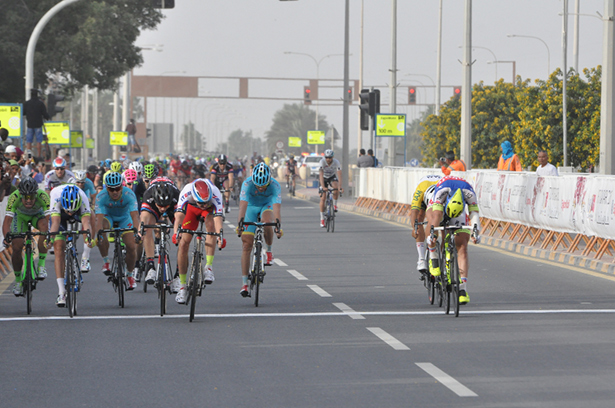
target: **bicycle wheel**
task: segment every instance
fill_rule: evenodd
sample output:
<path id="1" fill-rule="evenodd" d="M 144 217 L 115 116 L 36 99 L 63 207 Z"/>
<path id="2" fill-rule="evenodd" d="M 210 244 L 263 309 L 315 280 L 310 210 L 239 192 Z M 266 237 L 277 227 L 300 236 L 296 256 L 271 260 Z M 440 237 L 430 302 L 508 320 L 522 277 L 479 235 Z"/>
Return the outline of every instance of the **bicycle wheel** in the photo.
<path id="1" fill-rule="evenodd" d="M 263 265 L 262 260 L 262 245 L 259 241 L 255 245 L 254 265 L 255 295 L 255 307 L 258 307 L 259 301 L 259 291 Z"/>
<path id="2" fill-rule="evenodd" d="M 160 301 L 160 316 L 164 316 L 166 312 L 166 287 L 165 283 L 167 271 L 166 253 L 160 253 L 160 261 L 158 265 L 157 272 L 157 288 Z"/>
<path id="3" fill-rule="evenodd" d="M 325 212 L 325 217 L 326 231 L 329 232 L 330 232 L 331 223 L 331 219 L 330 204 L 328 198 L 327 200 Z"/>
<path id="4" fill-rule="evenodd" d="M 427 288 L 429 301 L 432 306 L 434 303 L 436 294 L 435 293 L 436 283 L 434 277 L 429 274 L 424 278 L 427 279 Z"/>
<path id="5" fill-rule="evenodd" d="M 446 260 L 447 254 L 449 250 L 448 248 L 445 248 L 443 259 L 441 265 L 441 269 L 442 273 L 441 275 L 444 288 L 445 300 L 445 314 L 449 314 L 451 307 L 451 288 L 449 263 Z"/>
<path id="6" fill-rule="evenodd" d="M 73 264 L 72 255 L 69 254 L 66 260 L 65 273 L 65 279 L 66 301 L 66 306 L 68 309 L 69 317 L 73 318 L 73 308 L 74 298 L 75 280 L 73 270 Z"/>
<path id="7" fill-rule="evenodd" d="M 140 280 L 143 284 L 143 292 L 146 293 L 147 291 L 147 287 L 148 285 L 145 278 L 146 276 L 147 270 L 147 259 L 146 254 L 144 249 L 143 252 L 139 265 L 138 273 L 139 273 Z"/>
<path id="8" fill-rule="evenodd" d="M 452 294 L 451 292 L 453 306 L 455 317 L 459 317 L 460 304 L 459 300 L 460 284 L 460 280 L 458 263 L 457 252 L 456 246 L 453 245 L 450 264 L 451 264 L 451 280 Z"/>
<path id="9" fill-rule="evenodd" d="M 22 285 L 22 289 L 26 298 L 27 308 L 27 314 L 30 315 L 32 311 L 32 292 L 35 278 L 32 276 L 34 272 L 33 268 L 32 249 L 30 245 L 26 245 L 25 264 L 25 274 L 23 277 Z"/>
<path id="10" fill-rule="evenodd" d="M 331 218 L 330 222 L 331 226 L 331 232 L 334 233 L 335 227 L 335 216 L 336 218 L 334 203 L 333 205 L 333 201 L 331 201 L 331 211 L 330 209 Z"/>
<path id="11" fill-rule="evenodd" d="M 190 296 L 190 316 L 189 320 L 191 323 L 194 319 L 196 300 L 201 280 L 200 277 L 201 273 L 200 268 L 201 268 L 199 255 L 195 254 L 193 262 L 193 267 L 190 273 L 190 283 L 188 289 Z"/>
<path id="12" fill-rule="evenodd" d="M 120 250 L 116 252 L 117 259 L 116 263 L 115 278 L 117 282 L 117 287 L 119 303 L 120 307 L 124 308 L 125 304 L 124 300 L 125 284 L 125 279 L 123 267 L 123 263 L 124 261 L 122 255 L 122 251 Z"/>

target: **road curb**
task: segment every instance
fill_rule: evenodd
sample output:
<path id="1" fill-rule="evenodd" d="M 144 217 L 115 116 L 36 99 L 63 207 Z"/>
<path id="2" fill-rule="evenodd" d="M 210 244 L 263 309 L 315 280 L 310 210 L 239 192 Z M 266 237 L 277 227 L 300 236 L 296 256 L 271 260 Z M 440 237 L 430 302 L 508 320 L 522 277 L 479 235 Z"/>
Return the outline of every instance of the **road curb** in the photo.
<path id="1" fill-rule="evenodd" d="M 615 276 L 615 263 L 607 262 L 563 251 L 553 251 L 539 248 L 499 238 L 483 236 L 481 239 L 481 245 L 485 245 L 506 251 L 534 258 L 538 260 L 546 260 L 569 266 L 573 266 L 590 270 L 610 276 Z M 376 218 L 383 219 L 410 227 L 410 217 L 381 212 L 376 210 L 369 210 L 365 208 L 339 202 L 338 200 L 338 208 L 345 211 L 352 212 Z M 311 197 L 300 193 L 296 193 L 296 197 L 313 202 L 320 202 L 319 197 Z"/>

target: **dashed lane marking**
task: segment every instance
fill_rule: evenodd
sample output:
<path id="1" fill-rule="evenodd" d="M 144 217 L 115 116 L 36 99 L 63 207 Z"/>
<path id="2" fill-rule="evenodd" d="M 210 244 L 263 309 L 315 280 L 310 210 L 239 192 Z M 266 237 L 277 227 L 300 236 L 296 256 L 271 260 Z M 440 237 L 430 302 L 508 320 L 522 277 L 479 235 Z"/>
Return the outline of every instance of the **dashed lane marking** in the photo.
<path id="1" fill-rule="evenodd" d="M 386 343 L 396 350 L 410 350 L 410 348 L 405 345 L 385 331 L 378 327 L 367 327 L 367 329 Z"/>
<path id="2" fill-rule="evenodd" d="M 274 259 L 273 262 L 277 264 L 279 266 L 284 267 L 288 266 L 288 265 L 279 259 Z"/>
<path id="3" fill-rule="evenodd" d="M 287 270 L 290 274 L 299 280 L 307 280 L 309 279 L 297 271 L 295 270 Z"/>
<path id="4" fill-rule="evenodd" d="M 347 305 L 343 303 L 333 303 L 333 305 L 339 309 L 353 319 L 365 319 L 365 317 L 361 315 L 363 314 L 355 311 Z"/>
<path id="5" fill-rule="evenodd" d="M 468 388 L 443 371 L 431 363 L 414 363 L 419 367 L 437 380 L 456 394 L 461 397 L 477 397 L 478 395 Z"/>
<path id="6" fill-rule="evenodd" d="M 320 296 L 323 297 L 332 297 L 331 295 L 317 285 L 307 285 L 308 287 Z"/>

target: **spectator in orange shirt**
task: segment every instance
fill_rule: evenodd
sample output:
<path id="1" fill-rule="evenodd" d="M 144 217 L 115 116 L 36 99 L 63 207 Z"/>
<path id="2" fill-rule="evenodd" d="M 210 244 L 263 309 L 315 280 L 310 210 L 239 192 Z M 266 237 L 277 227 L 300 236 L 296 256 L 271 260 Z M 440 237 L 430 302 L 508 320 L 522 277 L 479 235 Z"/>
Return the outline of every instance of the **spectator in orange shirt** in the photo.
<path id="1" fill-rule="evenodd" d="M 519 157 L 515 154 L 514 154 L 511 143 L 509 141 L 505 141 L 501 144 L 502 154 L 499 160 L 497 170 L 500 171 L 522 171 Z"/>
<path id="2" fill-rule="evenodd" d="M 453 151 L 449 151 L 445 153 L 445 158 L 440 158 L 440 162 L 442 166 L 441 168 L 442 172 L 446 175 L 450 175 L 451 171 L 466 171 L 466 166 L 464 162 L 460 159 L 455 161 L 455 155 Z"/>

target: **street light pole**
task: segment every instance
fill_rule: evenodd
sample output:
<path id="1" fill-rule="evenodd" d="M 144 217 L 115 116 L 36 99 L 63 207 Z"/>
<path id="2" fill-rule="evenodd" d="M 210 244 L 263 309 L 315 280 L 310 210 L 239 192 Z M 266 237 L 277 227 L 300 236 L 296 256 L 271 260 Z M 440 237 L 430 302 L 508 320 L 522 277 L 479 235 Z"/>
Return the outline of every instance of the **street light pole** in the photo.
<path id="1" fill-rule="evenodd" d="M 483 49 L 488 51 L 489 52 L 490 52 L 494 59 L 494 61 L 497 61 L 498 59 L 494 52 L 488 48 L 480 46 L 474 46 L 473 44 L 472 49 Z M 498 79 L 497 68 L 497 64 L 494 64 L 495 70 L 495 81 L 496 83 Z M 462 46 L 459 46 L 459 48 L 462 48 Z"/>
<path id="2" fill-rule="evenodd" d="M 547 50 L 548 60 L 548 71 L 547 80 L 551 73 L 550 68 L 550 50 L 546 42 L 540 38 L 535 36 L 509 34 L 509 35 L 506 36 L 512 38 L 514 37 L 525 38 L 535 39 L 543 43 L 545 46 Z"/>

